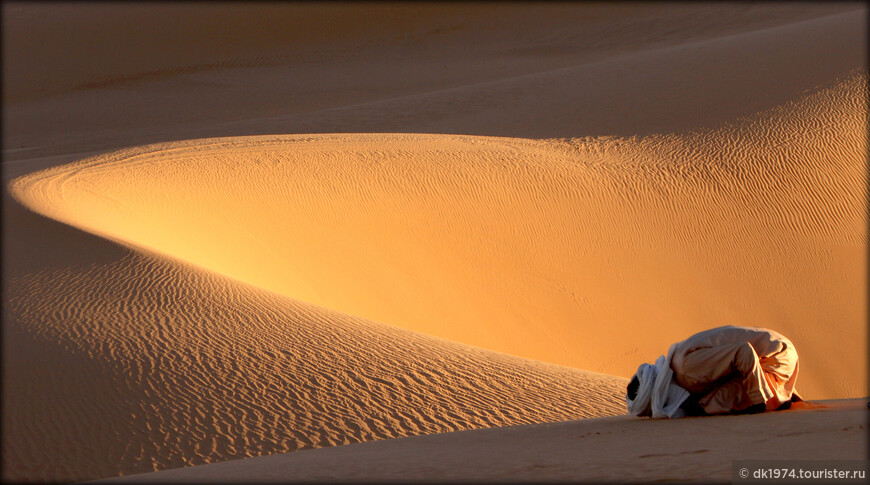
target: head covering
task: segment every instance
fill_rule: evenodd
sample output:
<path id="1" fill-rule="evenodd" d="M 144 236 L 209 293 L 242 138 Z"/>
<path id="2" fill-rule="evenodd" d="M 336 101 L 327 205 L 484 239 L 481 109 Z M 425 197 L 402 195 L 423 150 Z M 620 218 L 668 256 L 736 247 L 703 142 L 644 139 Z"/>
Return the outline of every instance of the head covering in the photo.
<path id="1" fill-rule="evenodd" d="M 651 415 L 651 402 L 652 390 L 657 374 L 655 366 L 647 363 L 642 363 L 638 368 L 634 377 L 638 378 L 639 384 L 636 395 L 633 400 L 627 395 L 626 397 L 629 414 L 636 416 L 647 416 Z"/>
<path id="2" fill-rule="evenodd" d="M 639 381 L 638 392 L 633 400 L 626 394 L 626 400 L 629 413 L 635 416 L 651 416 L 655 418 L 667 417 L 672 418 L 685 416 L 686 412 L 680 407 L 689 396 L 688 391 L 677 385 L 673 378 L 673 372 L 670 367 L 670 361 L 676 345 L 672 345 L 668 352 L 667 357 L 663 355 L 657 359 L 655 365 L 645 363 L 640 365 L 635 375 Z"/>

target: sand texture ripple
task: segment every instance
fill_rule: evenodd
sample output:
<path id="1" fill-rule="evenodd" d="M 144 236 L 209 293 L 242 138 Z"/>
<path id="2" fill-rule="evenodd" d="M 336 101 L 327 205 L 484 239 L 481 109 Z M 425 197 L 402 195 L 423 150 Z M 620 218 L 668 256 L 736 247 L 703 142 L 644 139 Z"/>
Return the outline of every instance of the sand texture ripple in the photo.
<path id="1" fill-rule="evenodd" d="M 22 436 L 3 456 L 16 463 L 46 447 L 22 422 L 47 427 L 81 426 L 92 438 L 79 447 L 57 450 L 66 469 L 44 472 L 82 478 L 157 469 L 319 446 L 478 427 L 548 421 L 622 413 L 622 379 L 537 361 L 625 376 L 667 348 L 667 344 L 710 323 L 750 323 L 773 327 L 790 336 L 802 353 L 801 389 L 807 396 L 831 398 L 865 393 L 865 375 L 859 371 L 831 380 L 837 364 L 859 369 L 864 350 L 863 307 L 848 304 L 861 297 L 865 251 L 866 77 L 861 73 L 781 107 L 713 130 L 647 137 L 543 140 L 441 135 L 294 135 L 206 139 L 130 148 L 24 176 L 11 183 L 10 192 L 35 211 L 138 250 L 113 264 L 28 275 L 11 283 L 11 315 L 29 324 L 34 335 L 66 347 L 93 373 L 53 377 L 61 388 L 108 374 L 117 386 L 96 402 L 86 393 L 78 394 L 50 421 L 9 413 L 12 433 Z M 510 357 L 421 334 L 529 358 Z"/>
<path id="2" fill-rule="evenodd" d="M 179 263 L 143 255 L 131 255 L 114 263 L 34 275 L 13 283 L 11 314 L 33 325 L 34 338 L 52 341 L 70 357 L 63 368 L 35 358 L 27 372 L 39 376 L 36 387 L 23 375 L 7 384 L 23 394 L 26 405 L 7 408 L 4 414 L 4 467 L 11 478 L 82 479 L 127 474 L 315 447 L 508 424 L 544 422 L 621 413 L 619 394 L 624 379 L 513 357 L 440 340 L 302 303 Z M 42 296 L 37 304 L 27 303 L 31 288 Z M 6 350 L 12 357 L 28 348 Z M 69 442 L 49 438 L 58 435 L 71 437 Z"/>
<path id="3" fill-rule="evenodd" d="M 866 432 L 858 397 L 867 396 L 867 8 L 857 4 L 456 4 L 348 5 L 314 4 L 198 5 L 191 4 L 43 5 L 7 2 L 3 7 L 3 393 L 2 480 L 64 481 L 98 479 L 207 464 L 152 476 L 161 480 L 297 476 L 314 478 L 626 478 L 628 465 L 651 479 L 727 478 L 726 460 L 754 450 L 771 458 L 852 451 Z M 828 410 L 669 421 L 625 417 L 624 386 L 637 367 L 694 332 L 726 323 L 774 328 L 794 341 L 801 359 L 797 388 L 809 400 L 831 400 Z M 737 422 L 769 431 L 761 438 L 743 433 Z M 402 460 L 431 453 L 442 457 L 436 464 Z M 804 426 L 812 433 L 780 432 L 779 427 Z M 508 450 L 522 469 L 502 466 Z M 344 469 L 317 468 L 339 457 Z M 716 443 L 707 442 L 703 429 L 716 429 Z"/>
<path id="4" fill-rule="evenodd" d="M 865 316 L 863 307 L 846 303 L 860 299 L 865 245 L 866 76 L 859 73 L 779 108 L 711 130 L 644 137 L 543 140 L 441 135 L 386 134 L 296 135 L 206 139 L 131 148 L 18 178 L 9 189 L 31 209 L 96 234 L 187 262 L 282 295 L 384 323 L 516 355 L 608 373 L 630 375 L 639 359 L 652 358 L 672 341 L 712 322 L 742 322 L 777 327 L 794 338 L 808 364 L 800 388 L 824 398 L 846 397 L 864 390 L 863 374 L 832 382 L 823 357 L 842 343 L 823 322 L 837 319 L 856 329 Z M 638 326 L 669 324 L 638 343 Z"/>

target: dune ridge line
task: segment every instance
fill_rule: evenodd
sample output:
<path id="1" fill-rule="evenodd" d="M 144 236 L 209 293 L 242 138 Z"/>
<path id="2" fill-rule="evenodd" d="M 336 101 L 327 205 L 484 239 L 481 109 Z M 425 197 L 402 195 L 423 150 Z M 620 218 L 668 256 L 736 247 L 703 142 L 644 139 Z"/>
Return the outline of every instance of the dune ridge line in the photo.
<path id="1" fill-rule="evenodd" d="M 262 136 L 197 140 L 130 148 L 22 177 L 9 184 L 12 194 L 31 209 L 85 230 L 186 261 L 279 294 L 396 326 L 510 354 L 624 376 L 672 342 L 713 322 L 755 324 L 777 328 L 805 349 L 800 389 L 827 399 L 860 395 L 865 385 L 861 376 L 831 383 L 823 355 L 840 345 L 813 323 L 832 313 L 859 328 L 864 310 L 846 302 L 857 296 L 866 241 L 865 131 L 866 74 L 856 73 L 830 88 L 820 90 L 779 108 L 712 130 L 646 137 L 545 140 L 450 135 L 366 134 Z M 639 345 L 616 351 L 632 340 L 639 320 L 667 323 L 672 327 Z M 829 280 L 806 281 L 812 275 L 828 275 Z"/>

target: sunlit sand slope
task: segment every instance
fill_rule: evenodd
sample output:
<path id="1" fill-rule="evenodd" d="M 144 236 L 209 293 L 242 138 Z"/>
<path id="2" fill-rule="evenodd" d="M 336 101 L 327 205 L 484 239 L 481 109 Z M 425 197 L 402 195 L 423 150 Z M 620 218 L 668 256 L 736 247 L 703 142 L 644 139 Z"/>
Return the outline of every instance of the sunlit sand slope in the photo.
<path id="1" fill-rule="evenodd" d="M 90 479 L 366 440 L 623 413 L 622 388 L 626 376 L 693 331 L 724 323 L 766 325 L 788 334 L 801 349 L 799 388 L 809 399 L 866 395 L 866 7 L 855 3 L 642 4 L 324 4 L 200 5 L 156 4 L 68 5 L 3 3 L 3 180 L 101 153 L 94 159 L 17 179 L 7 188 L 29 211 L 3 193 L 3 405 L 2 480 Z M 530 472 L 506 472 L 532 479 L 542 463 L 560 477 L 558 463 L 538 459 L 549 451 L 569 463 L 614 465 L 614 477 L 648 472 L 651 478 L 702 477 L 732 449 L 751 449 L 735 426 L 717 427 L 715 446 L 686 447 L 707 435 L 691 425 L 634 420 L 631 426 L 683 426 L 685 440 L 662 447 L 659 429 L 638 442 L 635 430 L 609 420 L 596 425 L 612 441 L 569 440 L 573 455 L 542 446 L 535 429 L 521 429 L 510 444 Z M 783 437 L 772 430 L 767 439 L 805 457 L 843 449 L 817 433 Z M 703 474 L 674 475 L 674 463 L 688 456 Z M 764 414 L 756 424 L 770 430 L 791 425 Z M 632 446 L 658 448 L 619 455 L 628 435 Z M 454 477 L 478 476 L 444 460 Z M 217 139 L 277 133 L 346 133 Z M 447 439 L 446 456 L 467 450 Z M 367 134 L 358 132 L 452 134 L 448 136 Z M 356 476 L 378 476 L 364 466 Z"/>
<path id="2" fill-rule="evenodd" d="M 54 342 L 66 357 L 66 367 L 59 369 L 37 358 L 29 368 L 11 373 L 10 388 L 18 392 L 15 405 L 4 407 L 4 473 L 8 479 L 92 479 L 316 447 L 405 436 L 511 424 L 545 422 L 622 413 L 624 379 L 537 362 L 465 346 L 352 317 L 260 290 L 179 262 L 133 254 L 117 262 L 37 273 L 12 283 L 9 315 L 27 325 L 34 338 Z M 7 350 L 20 362 L 28 360 L 22 348 Z"/>
<path id="3" fill-rule="evenodd" d="M 802 359 L 798 388 L 811 399 L 866 395 L 865 273 L 866 269 L 866 74 L 858 73 L 778 108 L 712 130 L 646 137 L 543 140 L 440 135 L 287 135 L 194 140 L 127 149 L 16 179 L 9 189 L 25 205 L 45 215 L 103 236 L 187 261 L 260 288 L 349 314 L 502 352 L 610 374 L 630 376 L 640 362 L 651 361 L 673 342 L 704 328 L 724 324 L 759 325 L 776 329 L 794 340 Z"/>

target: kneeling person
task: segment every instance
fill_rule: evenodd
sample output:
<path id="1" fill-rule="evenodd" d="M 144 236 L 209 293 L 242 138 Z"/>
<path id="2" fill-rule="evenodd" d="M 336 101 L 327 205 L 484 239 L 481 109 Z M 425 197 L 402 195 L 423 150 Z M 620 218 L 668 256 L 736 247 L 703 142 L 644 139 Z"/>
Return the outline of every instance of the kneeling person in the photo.
<path id="1" fill-rule="evenodd" d="M 728 325 L 700 332 L 671 346 L 666 357 L 661 355 L 654 365 L 642 364 L 628 386 L 626 398 L 630 414 L 640 416 L 665 417 L 678 417 L 690 414 L 712 414 L 754 412 L 787 408 L 791 402 L 801 400 L 795 390 L 798 367 L 798 356 L 794 346 L 787 338 L 775 331 L 763 328 L 741 327 Z"/>

